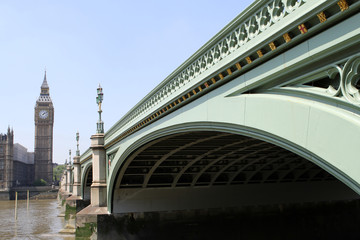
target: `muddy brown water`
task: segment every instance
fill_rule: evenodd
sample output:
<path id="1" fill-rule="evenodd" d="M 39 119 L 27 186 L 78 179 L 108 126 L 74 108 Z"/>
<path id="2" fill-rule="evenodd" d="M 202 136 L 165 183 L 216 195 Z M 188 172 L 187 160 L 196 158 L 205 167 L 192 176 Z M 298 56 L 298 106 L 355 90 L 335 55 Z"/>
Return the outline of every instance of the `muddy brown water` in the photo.
<path id="1" fill-rule="evenodd" d="M 60 234 L 59 232 L 64 226 L 64 217 L 57 217 L 60 213 L 60 208 L 58 207 L 58 203 L 56 199 L 52 199 L 48 200 L 30 200 L 29 209 L 27 209 L 27 200 L 18 200 L 17 219 L 15 221 L 15 201 L 0 201 L 0 239 L 43 239 L 49 240 L 47 239 L 71 240 L 75 239 L 74 235 L 68 235 Z"/>

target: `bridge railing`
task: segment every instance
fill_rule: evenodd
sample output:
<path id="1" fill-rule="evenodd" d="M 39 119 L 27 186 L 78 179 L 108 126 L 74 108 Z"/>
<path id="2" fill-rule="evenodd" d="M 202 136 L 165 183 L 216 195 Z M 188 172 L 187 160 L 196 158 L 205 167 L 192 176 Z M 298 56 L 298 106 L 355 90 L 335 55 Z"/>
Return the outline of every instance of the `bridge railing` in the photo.
<path id="1" fill-rule="evenodd" d="M 200 82 L 211 72 L 215 71 L 214 66 L 220 67 L 225 65 L 230 61 L 223 61 L 228 58 L 232 55 L 238 56 L 240 51 L 244 53 L 252 47 L 257 45 L 269 37 L 269 35 L 274 34 L 285 26 L 292 22 L 295 19 L 287 17 L 295 12 L 304 5 L 318 5 L 325 1 L 303 0 L 274 0 L 262 1 L 258 0 L 252 4 L 224 28 L 172 73 L 148 94 L 137 104 L 106 133 L 106 140 L 111 139 L 113 134 L 120 130 L 125 131 L 133 123 L 140 120 L 144 116 L 154 112 L 163 105 L 162 103 L 168 102 L 180 95 L 183 91 Z"/>
<path id="2" fill-rule="evenodd" d="M 308 12 L 309 8 L 313 9 L 327 1 L 323 0 L 271 0 L 265 1 L 257 0 L 246 9 L 210 40 L 172 73 L 148 94 L 115 124 L 106 132 L 105 139 L 105 143 L 112 141 L 118 136 L 129 129 L 134 124 L 157 111 L 165 104 L 173 101 L 184 92 L 189 90 L 193 86 L 200 83 L 209 76 L 220 69 L 225 67 L 235 59 L 251 51 L 259 45 L 270 39 L 274 35 L 282 31 L 286 31 L 285 26 L 290 25 Z"/>

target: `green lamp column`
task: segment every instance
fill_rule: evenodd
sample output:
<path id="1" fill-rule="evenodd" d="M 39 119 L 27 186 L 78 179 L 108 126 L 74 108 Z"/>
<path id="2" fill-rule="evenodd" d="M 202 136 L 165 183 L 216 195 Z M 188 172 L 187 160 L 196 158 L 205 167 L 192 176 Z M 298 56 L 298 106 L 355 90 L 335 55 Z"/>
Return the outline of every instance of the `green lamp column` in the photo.
<path id="1" fill-rule="evenodd" d="M 93 181 L 91 187 L 91 207 L 107 207 L 107 198 L 106 191 L 107 187 L 106 180 L 106 154 L 104 146 L 104 124 L 101 118 L 101 112 L 102 114 L 101 106 L 103 99 L 103 93 L 101 87 L 99 83 L 99 87 L 97 89 L 97 94 L 96 101 L 98 105 L 99 109 L 98 108 L 99 118 L 97 124 L 97 129 L 96 134 L 91 136 L 92 161 Z"/>
<path id="2" fill-rule="evenodd" d="M 73 196 L 81 197 L 81 193 L 80 186 L 81 188 L 80 179 L 81 174 L 80 159 L 79 140 L 79 132 L 77 132 L 76 135 L 77 146 L 76 155 L 73 159 L 73 163 L 74 169 L 73 168 L 74 175 L 73 192 Z"/>
<path id="3" fill-rule="evenodd" d="M 72 176 L 71 172 L 72 168 L 71 163 L 71 150 L 69 150 L 69 162 L 66 167 L 67 171 L 67 190 L 70 194 L 72 191 L 71 176 Z"/>

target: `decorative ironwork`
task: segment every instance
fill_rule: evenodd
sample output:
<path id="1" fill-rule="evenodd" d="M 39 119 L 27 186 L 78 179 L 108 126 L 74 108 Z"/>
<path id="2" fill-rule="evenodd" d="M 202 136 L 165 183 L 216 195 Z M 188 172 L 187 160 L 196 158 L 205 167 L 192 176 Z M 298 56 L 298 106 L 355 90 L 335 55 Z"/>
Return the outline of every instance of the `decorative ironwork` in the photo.
<path id="1" fill-rule="evenodd" d="M 283 35 L 283 37 L 286 42 L 290 42 L 291 40 L 291 38 L 289 34 L 287 33 Z"/>
<path id="2" fill-rule="evenodd" d="M 335 97 L 340 103 L 345 101 L 357 107 L 360 107 L 360 55 L 357 55 L 345 60 L 341 63 L 336 65 L 333 64 L 322 68 L 310 73 L 302 75 L 301 77 L 294 79 L 289 83 L 282 85 L 276 87 L 265 91 L 281 91 L 283 90 L 295 92 L 301 94 L 305 92 L 306 96 L 313 95 L 329 97 Z"/>
<path id="3" fill-rule="evenodd" d="M 276 46 L 274 42 L 271 42 L 270 44 L 269 42 L 269 46 L 273 52 L 276 48 Z"/>
<path id="4" fill-rule="evenodd" d="M 242 67 L 241 67 L 240 63 L 237 63 L 235 64 L 238 70 L 241 70 Z M 212 78 L 211 80 L 213 80 Z M 214 81 L 213 83 L 215 83 Z"/>
<path id="5" fill-rule="evenodd" d="M 76 152 L 76 156 L 80 156 L 79 143 L 79 132 L 76 133 L 77 148 Z"/>
<path id="6" fill-rule="evenodd" d="M 246 60 L 248 64 L 252 63 L 252 61 L 250 57 L 246 57 Z"/>
<path id="7" fill-rule="evenodd" d="M 112 161 L 113 160 L 115 156 L 115 152 L 114 154 L 108 155 L 108 167 L 110 170 Z"/>
<path id="8" fill-rule="evenodd" d="M 349 59 L 346 63 L 344 67 L 342 76 L 341 81 L 341 91 L 345 98 L 350 102 L 354 104 L 359 105 L 360 103 L 359 80 L 360 82 L 360 56 L 356 56 L 354 57 Z"/>
<path id="9" fill-rule="evenodd" d="M 101 119 L 101 115 L 102 111 L 101 106 L 103 99 L 103 94 L 102 89 L 99 83 L 99 87 L 97 89 L 97 94 L 96 101 L 99 107 L 98 114 L 99 112 L 99 118 L 97 124 L 97 129 L 96 133 L 104 133 L 104 124 L 102 120 Z"/>
<path id="10" fill-rule="evenodd" d="M 341 0 L 337 3 L 340 8 L 341 11 L 347 10 L 349 6 L 348 5 L 347 1 L 345 0 Z"/>
<path id="11" fill-rule="evenodd" d="M 233 52 L 249 42 L 254 38 L 291 13 L 306 3 L 306 0 L 289 1 L 271 0 L 259 8 L 252 16 L 236 25 L 232 31 L 206 51 L 195 60 L 184 65 L 175 75 L 170 75 L 169 79 L 166 79 L 166 84 L 153 93 L 148 99 L 128 114 L 126 118 L 122 119 L 122 122 L 128 122 L 151 109 L 164 99 L 173 94 L 178 90 L 192 81 L 205 71 L 209 69 L 224 59 Z M 292 40 L 289 36 L 287 39 Z"/>
<path id="12" fill-rule="evenodd" d="M 246 15 L 247 19 L 242 16 L 213 38 L 211 42 L 202 48 L 168 77 L 143 100 L 140 102 L 115 125 L 108 133 L 108 141 L 105 148 L 109 148 L 140 128 L 162 117 L 168 111 L 172 111 L 176 107 L 182 106 L 182 104 L 177 105 L 177 99 L 182 98 L 182 103 L 200 93 L 199 87 L 204 90 L 215 87 L 218 82 L 225 77 L 225 81 L 230 80 L 227 68 L 235 74 L 233 75 L 239 76 L 243 67 L 248 68 L 245 56 L 251 56 L 253 61 L 258 59 L 258 55 L 255 49 L 264 49 L 263 55 L 272 54 L 273 51 L 284 46 L 293 39 L 306 39 L 306 37 L 293 30 L 298 27 L 300 19 L 305 19 L 294 16 L 298 19 L 292 22 L 292 26 L 288 26 L 287 33 L 282 36 L 283 32 L 264 39 L 263 44 L 258 46 L 251 45 L 252 38 L 266 30 L 276 23 L 280 21 L 286 25 L 286 20 L 282 20 L 293 11 L 305 4 L 310 8 L 309 4 L 315 2 L 307 0 L 270 0 L 256 6 L 256 10 L 252 10 Z M 307 96 L 313 94 L 335 97 L 340 100 L 346 99 L 343 92 L 347 92 L 340 85 L 340 80 L 343 82 L 342 78 L 343 66 L 338 65 L 325 69 L 321 76 L 327 76 L 329 80 L 329 84 L 324 86 L 311 86 L 308 79 L 300 83 L 295 81 L 291 84 L 277 87 L 277 90 L 286 89 L 293 87 L 292 91 L 303 91 Z M 306 22 L 302 22 L 311 29 L 315 26 L 319 26 L 321 22 L 327 21 L 327 18 L 332 19 L 339 14 L 342 14 L 339 9 L 335 14 L 331 11 L 337 4 L 335 0 L 331 5 L 324 6 L 323 11 L 312 9 L 312 16 L 307 18 Z M 207 70 L 224 59 L 234 51 L 236 56 L 231 56 L 232 61 L 226 62 L 224 69 L 216 69 L 212 72 Z M 87 153 L 82 162 L 86 161 L 92 157 Z M 114 134 L 119 129 L 123 130 L 121 134 L 116 136 Z M 199 77 L 205 70 L 207 78 Z M 321 82 L 323 79 L 315 79 L 314 82 Z M 156 114 L 161 109 L 163 114 Z M 360 84 L 354 83 L 355 88 Z M 248 48 L 252 52 L 245 52 Z M 241 46 L 245 51 L 239 50 Z M 253 19 L 260 20 L 256 23 Z M 351 1 L 348 5 L 354 5 Z M 268 46 L 272 50 L 268 52 Z M 327 17 L 324 12 L 329 13 Z M 320 21 L 315 21 L 317 17 Z M 186 86 L 189 82 L 191 86 Z M 220 75 L 218 70 L 221 70 Z M 306 85 L 301 88 L 301 85 Z"/>
<path id="13" fill-rule="evenodd" d="M 327 19 L 326 14 L 323 12 L 319 12 L 321 13 L 317 14 L 317 16 L 320 22 L 321 23 L 325 22 Z"/>
<path id="14" fill-rule="evenodd" d="M 301 34 L 307 33 L 308 30 L 307 29 L 305 25 L 306 24 L 302 24 L 298 26 L 299 31 L 300 29 Z"/>

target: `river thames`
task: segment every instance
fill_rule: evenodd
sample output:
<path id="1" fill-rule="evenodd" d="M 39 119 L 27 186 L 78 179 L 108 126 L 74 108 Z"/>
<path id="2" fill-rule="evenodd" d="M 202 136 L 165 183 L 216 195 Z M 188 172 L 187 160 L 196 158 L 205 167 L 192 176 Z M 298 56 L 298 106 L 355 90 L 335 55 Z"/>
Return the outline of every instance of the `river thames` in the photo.
<path id="1" fill-rule="evenodd" d="M 59 231 L 64 227 L 64 217 L 57 217 L 60 213 L 60 208 L 58 207 L 58 203 L 56 199 L 49 200 L 30 200 L 29 209 L 27 209 L 27 204 L 26 200 L 22 200 L 18 201 L 17 220 L 15 220 L 15 201 L 0 201 L 0 239 L 41 239 L 48 239 L 71 240 L 75 239 L 75 235 L 68 235 L 60 234 Z"/>

